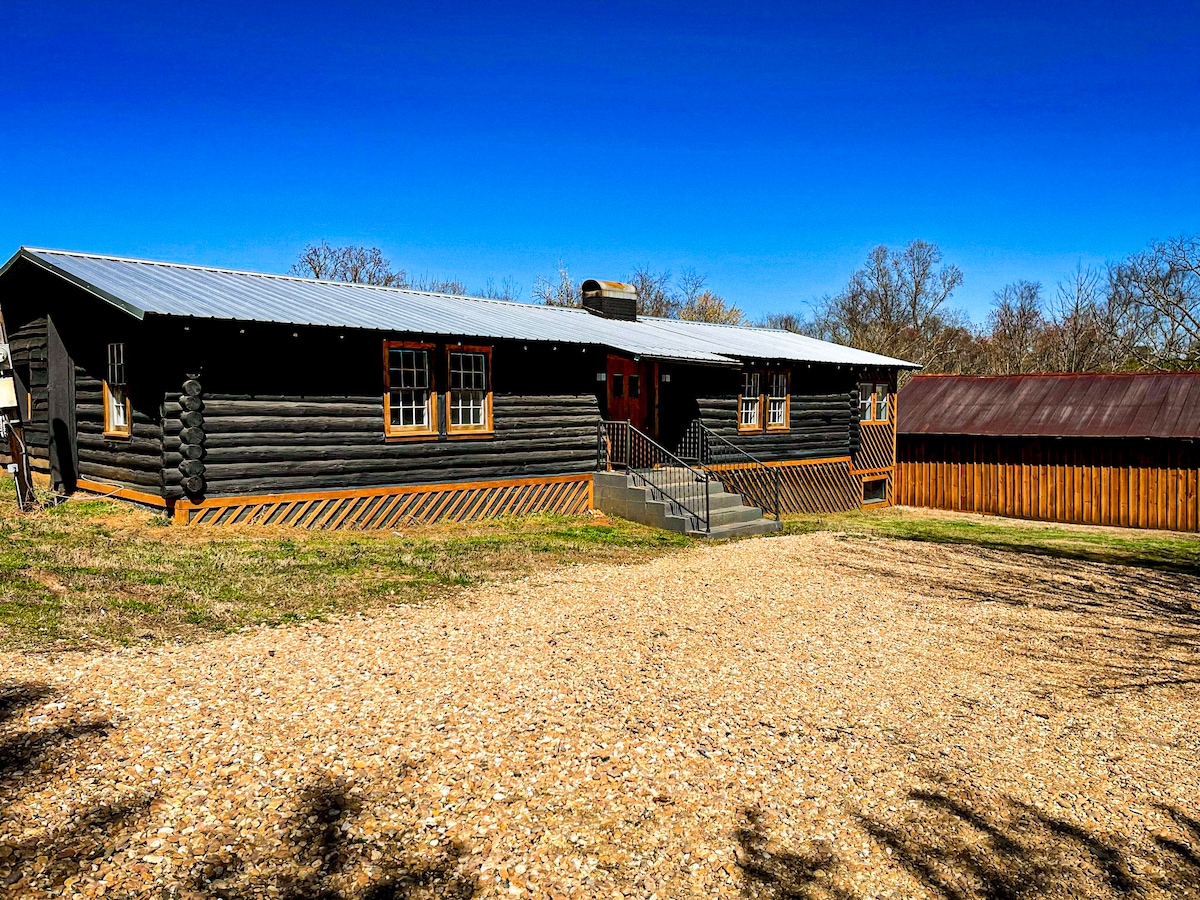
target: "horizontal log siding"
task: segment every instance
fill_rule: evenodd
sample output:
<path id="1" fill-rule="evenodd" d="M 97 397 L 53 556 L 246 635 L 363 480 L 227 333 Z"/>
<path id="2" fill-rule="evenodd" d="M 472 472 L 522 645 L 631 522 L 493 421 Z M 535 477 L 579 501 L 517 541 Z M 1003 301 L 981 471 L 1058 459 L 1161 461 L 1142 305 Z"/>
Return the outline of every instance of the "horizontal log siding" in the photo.
<path id="1" fill-rule="evenodd" d="M 99 480 L 137 489 L 153 494 L 161 494 L 163 486 L 163 431 L 160 416 L 151 417 L 135 404 L 132 410 L 131 438 L 127 440 L 115 440 L 104 437 L 104 415 L 102 381 L 80 366 L 76 366 L 76 420 L 80 478 Z"/>
<path id="2" fill-rule="evenodd" d="M 857 437 L 857 418 L 854 392 L 815 394 L 791 394 L 790 429 L 782 432 L 738 433 L 737 397 L 708 397 L 698 399 L 700 417 L 703 424 L 763 461 L 797 460 L 849 456 L 857 446 L 857 441 L 852 445 L 852 436 Z"/>
<path id="3" fill-rule="evenodd" d="M 899 504 L 1062 522 L 1191 531 L 1200 531 L 1200 446 L 1180 441 L 1134 439 L 1090 439 L 1000 438 L 899 435 L 896 497 Z"/>
<path id="4" fill-rule="evenodd" d="M 28 367 L 29 382 L 26 386 L 32 397 L 32 418 L 28 416 L 25 397 L 18 397 L 24 436 L 28 446 L 32 470 L 48 475 L 48 446 L 49 440 L 48 417 L 48 326 L 46 316 L 31 321 L 9 334 L 9 342 L 14 365 L 18 367 Z"/>
<path id="5" fill-rule="evenodd" d="M 389 442 L 384 439 L 382 398 L 369 396 L 298 397 L 207 394 L 203 396 L 204 466 L 209 497 L 369 486 L 431 484 L 591 472 L 594 467 L 598 405 L 594 395 L 525 396 L 497 395 L 493 399 L 495 434 L 493 438 Z M 168 485 L 177 488 L 180 481 L 180 427 L 177 421 L 164 438 L 164 466 Z M 167 396 L 167 407 L 177 403 L 177 395 Z"/>

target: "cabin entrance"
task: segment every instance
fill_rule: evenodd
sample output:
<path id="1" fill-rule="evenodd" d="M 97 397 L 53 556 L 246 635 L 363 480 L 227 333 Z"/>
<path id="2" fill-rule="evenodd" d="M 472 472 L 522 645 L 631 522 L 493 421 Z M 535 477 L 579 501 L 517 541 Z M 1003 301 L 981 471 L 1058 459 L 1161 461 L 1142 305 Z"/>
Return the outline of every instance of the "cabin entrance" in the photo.
<path id="1" fill-rule="evenodd" d="M 657 438 L 655 392 L 655 365 L 650 362 L 636 360 L 610 354 L 608 358 L 606 383 L 607 395 L 606 418 L 613 421 L 630 421 L 634 428 L 653 438 Z"/>

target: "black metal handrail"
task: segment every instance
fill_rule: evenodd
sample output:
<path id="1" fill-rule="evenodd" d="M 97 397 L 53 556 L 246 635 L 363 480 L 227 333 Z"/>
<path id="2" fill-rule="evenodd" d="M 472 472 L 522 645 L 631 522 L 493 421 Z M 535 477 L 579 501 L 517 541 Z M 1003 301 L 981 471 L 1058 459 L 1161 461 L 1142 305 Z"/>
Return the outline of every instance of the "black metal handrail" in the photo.
<path id="1" fill-rule="evenodd" d="M 780 472 L 778 466 L 769 466 L 697 419 L 690 423 L 680 444 L 679 456 L 693 461 L 713 480 L 717 480 L 729 491 L 738 493 L 778 521 L 781 515 L 780 496 Z"/>
<path id="2" fill-rule="evenodd" d="M 616 469 L 624 470 L 639 486 L 646 488 L 654 499 L 667 504 L 670 513 L 691 519 L 695 531 L 710 532 L 709 485 L 711 479 L 707 472 L 689 465 L 633 426 L 630 421 L 605 421 L 599 423 L 597 437 L 597 468 L 601 471 Z"/>

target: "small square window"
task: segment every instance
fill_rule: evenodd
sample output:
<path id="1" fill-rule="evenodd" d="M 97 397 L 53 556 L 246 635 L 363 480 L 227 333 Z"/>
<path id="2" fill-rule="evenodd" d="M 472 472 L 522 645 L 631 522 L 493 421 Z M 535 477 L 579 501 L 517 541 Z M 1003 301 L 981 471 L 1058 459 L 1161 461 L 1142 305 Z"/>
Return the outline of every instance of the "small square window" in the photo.
<path id="1" fill-rule="evenodd" d="M 886 502 L 887 496 L 887 478 L 868 480 L 863 482 L 863 504 L 870 504 Z"/>

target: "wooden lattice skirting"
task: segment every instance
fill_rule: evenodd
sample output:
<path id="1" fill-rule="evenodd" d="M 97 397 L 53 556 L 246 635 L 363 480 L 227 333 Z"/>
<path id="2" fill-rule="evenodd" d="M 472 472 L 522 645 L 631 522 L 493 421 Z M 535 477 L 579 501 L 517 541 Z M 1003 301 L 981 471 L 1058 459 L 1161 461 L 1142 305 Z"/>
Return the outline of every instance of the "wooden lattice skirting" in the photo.
<path id="1" fill-rule="evenodd" d="M 727 490 L 741 494 L 747 503 L 764 508 L 771 508 L 774 486 L 772 475 L 777 471 L 780 479 L 779 492 L 780 505 L 783 513 L 811 513 L 845 511 L 861 507 L 863 475 L 853 470 L 850 456 L 820 460 L 771 462 L 766 468 L 740 465 L 717 466 L 713 468 Z M 867 478 L 889 478 L 889 491 L 887 503 L 891 502 L 889 469 L 872 472 Z"/>
<path id="2" fill-rule="evenodd" d="M 282 494 L 264 496 L 208 498 L 198 503 L 179 501 L 174 508 L 174 522 L 185 525 L 222 525 L 245 524 L 289 526 L 308 529 L 389 529 L 414 523 L 423 524 L 441 521 L 460 522 L 501 516 L 540 513 L 582 515 L 591 508 L 592 475 L 584 474 L 533 479 Z"/>

